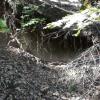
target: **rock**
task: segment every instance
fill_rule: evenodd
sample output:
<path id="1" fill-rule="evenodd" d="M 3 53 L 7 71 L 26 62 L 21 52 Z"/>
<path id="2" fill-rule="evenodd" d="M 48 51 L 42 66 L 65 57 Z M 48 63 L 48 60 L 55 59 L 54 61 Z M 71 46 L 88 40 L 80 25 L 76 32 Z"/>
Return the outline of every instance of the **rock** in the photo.
<path id="1" fill-rule="evenodd" d="M 57 91 L 52 94 L 55 96 L 59 96 L 59 92 Z"/>
<path id="2" fill-rule="evenodd" d="M 49 86 L 47 85 L 43 85 L 42 87 L 41 85 L 41 89 L 42 93 L 43 91 L 47 91 L 49 88 Z"/>
<path id="3" fill-rule="evenodd" d="M 68 98 L 63 95 L 61 97 L 62 100 L 68 100 Z"/>

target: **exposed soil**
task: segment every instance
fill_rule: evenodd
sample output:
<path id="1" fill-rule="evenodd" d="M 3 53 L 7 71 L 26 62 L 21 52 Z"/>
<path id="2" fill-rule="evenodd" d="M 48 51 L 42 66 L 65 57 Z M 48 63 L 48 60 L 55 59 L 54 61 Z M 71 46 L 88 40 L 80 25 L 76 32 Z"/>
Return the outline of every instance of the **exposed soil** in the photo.
<path id="1" fill-rule="evenodd" d="M 5 37 L 6 38 L 1 38 L 2 41 L 0 41 L 0 100 L 65 100 L 60 97 L 66 98 L 62 96 L 64 95 L 59 95 L 65 93 L 64 91 L 66 91 L 66 86 L 60 85 L 60 82 L 58 86 L 58 84 L 59 74 L 58 76 L 58 71 L 51 69 L 45 65 L 40 61 L 37 60 L 39 59 L 35 57 L 24 51 L 17 48 L 11 47 L 7 47 L 7 43 L 5 40 L 5 39 L 7 40 L 5 34 L 1 33 L 1 36 L 5 35 Z"/>
<path id="2" fill-rule="evenodd" d="M 58 77 L 58 75 L 56 71 L 50 69 L 45 67 L 44 65 L 40 64 L 37 65 L 34 57 L 32 57 L 24 52 L 19 51 L 15 48 L 13 48 L 12 47 L 13 51 L 7 51 L 7 49 L 5 48 L 0 48 L 0 100 L 42 100 L 43 98 L 49 98 L 50 100 L 54 100 L 52 99 L 56 97 L 54 95 L 54 97 L 49 95 L 45 95 L 50 91 L 52 96 L 53 91 L 55 91 L 57 81 Z M 49 99 L 45 99 L 47 100 Z M 11 47 L 10 49 L 11 50 Z"/>
<path id="3" fill-rule="evenodd" d="M 99 76 L 100 70 L 99 66 L 93 64 L 95 64 L 94 61 L 92 62 L 90 61 L 94 59 L 91 59 L 93 55 L 90 57 L 86 56 L 86 58 L 85 60 L 83 55 L 82 58 L 83 59 L 78 59 L 69 64 L 69 66 L 65 63 L 66 64 L 59 62 L 50 62 L 42 61 L 38 58 L 28 53 L 23 50 L 11 46 L 7 46 L 9 39 L 7 34 L 1 33 L 0 36 L 0 100 L 94 100 L 99 100 L 100 92 L 100 91 L 95 88 L 96 85 L 98 89 L 100 85 L 99 80 L 100 79 Z M 90 99 L 83 99 L 86 97 L 86 98 L 90 98 Z M 93 97 L 95 96 L 98 99 L 96 99 Z M 87 65 L 90 63 L 91 62 L 91 65 Z M 86 65 L 83 64 L 86 62 Z M 90 62 L 87 61 L 89 60 Z"/>

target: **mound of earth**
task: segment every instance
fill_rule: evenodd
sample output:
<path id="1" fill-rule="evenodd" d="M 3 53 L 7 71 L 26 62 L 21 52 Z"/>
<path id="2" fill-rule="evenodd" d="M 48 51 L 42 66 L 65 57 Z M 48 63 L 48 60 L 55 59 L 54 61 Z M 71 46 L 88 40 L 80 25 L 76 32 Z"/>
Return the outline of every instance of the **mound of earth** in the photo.
<path id="1" fill-rule="evenodd" d="M 99 57 L 99 48 L 100 50 L 99 44 L 95 45 L 84 52 L 75 60 L 67 64 L 68 63 L 56 62 L 50 62 L 42 61 L 38 58 L 18 48 L 12 47 L 7 46 L 7 42 L 8 41 L 4 41 L 5 38 L 8 39 L 7 38 L 6 34 L 2 34 L 1 33 L 1 38 L 3 35 L 6 37 L 1 39 L 0 46 L 0 100 L 99 100 L 100 92 L 100 87 L 99 89 L 100 83 L 100 66 L 98 61 L 100 60 Z M 98 56 L 96 56 L 97 54 L 98 52 Z"/>

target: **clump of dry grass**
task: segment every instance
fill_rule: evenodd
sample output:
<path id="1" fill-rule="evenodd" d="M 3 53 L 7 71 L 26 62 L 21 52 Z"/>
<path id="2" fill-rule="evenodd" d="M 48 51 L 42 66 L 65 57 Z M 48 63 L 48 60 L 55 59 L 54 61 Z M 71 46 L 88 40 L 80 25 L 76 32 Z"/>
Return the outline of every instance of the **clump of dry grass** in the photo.
<path id="1" fill-rule="evenodd" d="M 69 91 L 72 95 L 72 97 L 75 95 L 79 96 L 79 99 L 74 99 L 75 100 L 84 100 L 82 99 L 87 100 L 87 99 L 90 100 L 99 100 L 100 94 L 100 44 L 98 43 L 99 44 L 95 44 L 84 52 L 77 58 L 71 62 L 67 64 L 63 65 L 59 66 L 61 65 L 56 66 L 57 69 L 60 69 L 59 73 L 60 77 L 59 81 L 64 83 L 65 85 L 66 83 L 69 88 L 68 93 Z M 73 100 L 73 99 L 69 99 L 72 100 Z"/>

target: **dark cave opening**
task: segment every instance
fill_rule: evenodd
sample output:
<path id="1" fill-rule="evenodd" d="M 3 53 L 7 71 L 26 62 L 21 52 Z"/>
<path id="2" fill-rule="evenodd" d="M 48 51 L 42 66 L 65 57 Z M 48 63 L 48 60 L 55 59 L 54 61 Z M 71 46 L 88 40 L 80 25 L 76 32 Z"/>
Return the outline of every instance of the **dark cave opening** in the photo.
<path id="1" fill-rule="evenodd" d="M 67 62 L 75 58 L 81 53 L 88 48 L 93 45 L 92 40 L 90 37 L 86 36 L 72 37 L 74 36 L 68 36 L 67 39 L 63 39 L 65 38 L 62 36 L 58 38 L 54 39 L 48 39 L 48 40 L 43 42 L 43 38 L 38 34 L 29 33 L 25 35 L 26 40 L 25 40 L 27 44 L 26 46 L 24 42 L 24 44 L 25 50 L 34 55 L 35 56 L 36 56 L 43 60 L 48 61 L 54 61 L 54 62 L 56 61 Z"/>

